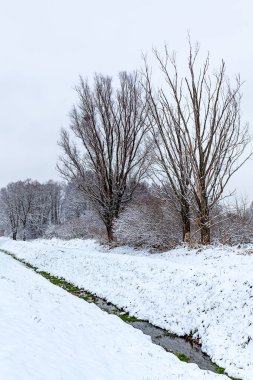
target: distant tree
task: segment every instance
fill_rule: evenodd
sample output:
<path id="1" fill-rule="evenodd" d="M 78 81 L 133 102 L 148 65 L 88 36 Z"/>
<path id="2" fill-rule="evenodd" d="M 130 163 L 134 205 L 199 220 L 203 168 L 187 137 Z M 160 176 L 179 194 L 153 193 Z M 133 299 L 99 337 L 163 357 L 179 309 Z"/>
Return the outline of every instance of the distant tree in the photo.
<path id="1" fill-rule="evenodd" d="M 20 207 L 20 225 L 22 229 L 23 240 L 26 240 L 26 233 L 27 225 L 29 221 L 29 218 L 33 211 L 35 199 L 36 197 L 36 189 L 38 184 L 37 182 L 33 182 L 29 179 L 24 181 L 19 181 L 16 183 L 16 187 L 18 194 L 17 196 Z"/>
<path id="2" fill-rule="evenodd" d="M 45 184 L 41 184 L 38 182 L 29 179 L 24 181 L 18 181 L 14 183 L 10 183 L 6 187 L 1 189 L 0 193 L 1 213 L 2 221 L 8 229 L 12 232 L 12 236 L 15 241 L 20 236 L 24 241 L 28 237 L 36 238 L 42 235 L 49 224 L 58 224 L 60 220 L 60 211 L 61 186 L 58 184 L 51 181 Z"/>
<path id="3" fill-rule="evenodd" d="M 19 183 L 9 183 L 6 187 L 1 189 L 0 193 L 1 199 L 1 205 L 2 213 L 4 221 L 9 227 L 12 233 L 13 240 L 17 240 L 17 235 L 18 229 L 20 225 L 21 207 L 19 195 Z"/>
<path id="4" fill-rule="evenodd" d="M 60 222 L 61 215 L 62 197 L 62 186 L 58 183 L 51 180 L 45 184 L 41 186 L 44 187 L 44 191 L 48 194 L 50 214 L 50 222 L 55 225 L 59 224 Z"/>
<path id="5" fill-rule="evenodd" d="M 64 222 L 68 220 L 81 218 L 81 216 L 85 214 L 88 208 L 88 202 L 87 197 L 83 192 L 78 189 L 78 184 L 77 184 L 72 181 L 67 183 L 65 187 L 63 192 L 62 207 L 62 214 L 63 220 Z"/>
<path id="6" fill-rule="evenodd" d="M 61 221 L 62 193 L 62 189 L 61 185 L 56 182 L 52 181 L 48 181 L 46 184 L 36 183 L 36 186 L 34 190 L 35 194 L 34 203 L 31 213 L 30 212 L 27 228 L 27 234 L 32 238 L 42 237 L 48 227 L 52 225 L 58 225 Z"/>
<path id="7" fill-rule="evenodd" d="M 76 138 L 75 143 L 71 142 L 70 135 L 66 130 L 62 130 L 60 142 L 63 152 L 58 167 L 59 172 L 68 180 L 74 180 L 86 195 L 105 225 L 109 242 L 113 241 L 113 222 L 131 199 L 136 188 L 145 174 L 148 166 L 146 160 L 149 150 L 145 143 L 145 138 L 148 127 L 146 95 L 137 73 L 129 74 L 124 72 L 119 74 L 119 87 L 116 91 L 112 85 L 112 78 L 100 75 L 95 75 L 93 88 L 81 78 L 80 84 L 76 89 L 79 101 L 77 106 L 72 110 L 70 128 Z"/>

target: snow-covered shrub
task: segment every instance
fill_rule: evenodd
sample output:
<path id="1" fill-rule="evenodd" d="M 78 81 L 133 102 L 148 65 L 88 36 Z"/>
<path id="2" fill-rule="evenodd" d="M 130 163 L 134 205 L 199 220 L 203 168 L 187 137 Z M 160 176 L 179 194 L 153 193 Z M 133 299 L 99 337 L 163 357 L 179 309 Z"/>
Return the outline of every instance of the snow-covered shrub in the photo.
<path id="1" fill-rule="evenodd" d="M 127 209 L 122 214 L 115 224 L 114 231 L 118 243 L 138 247 L 145 247 L 162 250 L 177 245 L 182 240 L 182 230 L 178 216 L 171 206 L 165 201 L 150 194 L 149 196 L 131 203 Z"/>
<path id="2" fill-rule="evenodd" d="M 95 214 L 91 211 L 87 211 L 86 214 L 80 216 L 66 221 L 60 225 L 56 226 L 49 226 L 44 236 L 50 238 L 54 237 L 62 239 L 85 238 L 95 238 L 102 239 L 105 235 L 105 231 L 104 227 L 101 222 Z"/>
<path id="3" fill-rule="evenodd" d="M 212 241 L 224 244 L 236 245 L 242 243 L 253 243 L 253 217 L 252 208 L 248 208 L 245 204 L 240 204 L 236 201 L 236 205 L 222 206 L 213 211 L 212 223 L 211 227 L 212 237 Z"/>

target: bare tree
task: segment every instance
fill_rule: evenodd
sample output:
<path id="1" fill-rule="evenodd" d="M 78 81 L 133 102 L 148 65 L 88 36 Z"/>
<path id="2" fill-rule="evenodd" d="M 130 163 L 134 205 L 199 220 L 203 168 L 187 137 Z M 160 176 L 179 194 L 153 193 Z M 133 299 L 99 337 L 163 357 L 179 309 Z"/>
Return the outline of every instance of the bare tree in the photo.
<path id="1" fill-rule="evenodd" d="M 33 182 L 29 179 L 28 179 L 24 181 L 20 181 L 16 182 L 17 198 L 19 204 L 20 210 L 20 224 L 22 228 L 23 241 L 24 240 L 26 240 L 26 232 L 27 224 L 29 220 L 29 216 L 30 216 L 33 210 L 35 198 L 36 196 L 36 190 L 37 182 Z"/>
<path id="2" fill-rule="evenodd" d="M 129 74 L 124 72 L 119 74 L 119 88 L 114 90 L 112 84 L 112 78 L 100 75 L 95 75 L 93 88 L 81 78 L 80 84 L 76 89 L 79 101 L 78 106 L 74 108 L 71 114 L 71 129 L 79 145 L 72 142 L 69 134 L 66 130 L 62 130 L 60 142 L 64 154 L 61 158 L 58 167 L 60 173 L 69 180 L 75 180 L 80 188 L 89 198 L 106 227 L 109 242 L 113 241 L 113 220 L 118 217 L 124 207 L 131 199 L 136 187 L 145 174 L 147 167 L 146 160 L 148 148 L 144 143 L 145 137 L 148 127 L 146 95 L 137 73 Z"/>
<path id="3" fill-rule="evenodd" d="M 72 181 L 66 184 L 64 188 L 63 194 L 62 205 L 62 218 L 65 223 L 67 220 L 76 219 L 77 219 L 84 215 L 88 209 L 88 203 L 85 194 L 78 189 L 78 185 Z"/>
<path id="4" fill-rule="evenodd" d="M 42 235 L 50 223 L 58 224 L 60 216 L 60 197 L 61 189 L 60 185 L 52 181 L 45 184 L 40 184 L 39 182 L 28 179 L 24 181 L 18 181 L 14 183 L 10 183 L 6 187 L 1 189 L 0 193 L 1 213 L 1 218 L 6 228 L 12 232 L 12 236 L 15 241 L 19 236 L 25 241 L 27 237 L 31 237 L 35 238 Z"/>
<path id="5" fill-rule="evenodd" d="M 17 240 L 17 234 L 20 224 L 21 206 L 19 197 L 19 193 L 18 189 L 19 189 L 18 183 L 11 183 L 6 186 L 6 188 L 2 188 L 0 193 L 1 199 L 1 207 L 4 220 L 5 224 L 8 225 L 11 231 L 13 240 Z"/>
<path id="6" fill-rule="evenodd" d="M 162 118 L 167 120 L 158 127 L 160 135 L 168 133 L 168 137 L 161 139 L 171 145 L 165 148 L 169 163 L 168 172 L 178 179 L 174 166 L 181 168 L 182 164 L 187 170 L 180 171 L 180 180 L 186 174 L 186 178 L 183 182 L 192 194 L 196 208 L 201 236 L 201 244 L 210 244 L 210 211 L 224 195 L 224 190 L 231 177 L 245 162 L 251 154 L 246 155 L 245 150 L 250 140 L 247 124 L 241 124 L 241 112 L 240 108 L 241 98 L 241 84 L 240 77 L 237 77 L 234 85 L 232 85 L 226 75 L 224 60 L 217 72 L 210 74 L 209 55 L 201 66 L 196 65 L 199 52 L 198 44 L 194 49 L 189 42 L 188 75 L 179 77 L 175 55 L 170 56 L 166 47 L 163 58 L 156 50 L 155 54 L 165 78 L 169 91 L 165 94 L 164 90 L 160 91 L 159 97 Z M 155 119 L 161 121 L 161 115 Z M 171 157 L 168 152 L 172 152 Z"/>
<path id="7" fill-rule="evenodd" d="M 28 219 L 27 231 L 28 235 L 32 238 L 36 238 L 43 235 L 48 228 L 60 224 L 61 215 L 62 189 L 61 185 L 56 182 L 52 181 L 48 181 L 47 183 L 43 184 L 36 182 L 33 183 L 34 187 L 34 196 L 33 206 Z"/>
<path id="8" fill-rule="evenodd" d="M 153 177 L 162 187 L 163 193 L 178 211 L 181 218 L 183 237 L 183 241 L 189 242 L 191 237 L 190 206 L 189 179 L 191 175 L 191 168 L 189 159 L 186 151 L 186 147 L 182 139 L 183 128 L 182 127 L 182 117 L 178 109 L 171 106 L 170 101 L 170 88 L 168 93 L 161 86 L 156 92 L 152 85 L 151 71 L 148 66 L 147 61 L 145 61 L 145 76 L 147 85 L 146 87 L 148 95 L 147 97 L 150 111 L 149 116 L 152 127 L 151 131 L 156 148 L 154 156 L 155 164 L 153 173 Z M 167 82 L 167 77 L 168 73 L 165 66 L 162 66 L 162 70 L 165 77 L 165 82 Z M 156 57 L 161 64 L 161 61 L 157 52 L 155 52 Z"/>
<path id="9" fill-rule="evenodd" d="M 55 225 L 59 224 L 60 222 L 61 207 L 62 199 L 62 188 L 60 184 L 51 180 L 45 184 L 41 186 L 44 187 L 44 191 L 48 194 L 49 202 L 50 218 L 50 222 Z"/>

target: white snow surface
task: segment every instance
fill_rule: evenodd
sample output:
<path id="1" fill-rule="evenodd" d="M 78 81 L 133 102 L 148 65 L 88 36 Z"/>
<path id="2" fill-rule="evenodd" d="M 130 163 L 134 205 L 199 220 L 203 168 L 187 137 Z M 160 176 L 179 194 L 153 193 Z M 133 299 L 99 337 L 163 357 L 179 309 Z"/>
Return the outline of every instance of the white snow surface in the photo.
<path id="1" fill-rule="evenodd" d="M 55 239 L 49 240 L 37 240 L 30 242 L 14 242 L 3 237 L 0 241 L 0 248 L 8 250 L 17 256 L 54 275 L 61 276 L 74 284 L 100 296 L 123 308 L 131 314 L 180 335 L 193 334 L 201 339 L 202 347 L 218 365 L 225 368 L 229 375 L 245 380 L 253 380 L 253 248 L 209 247 L 201 250 L 195 249 L 180 248 L 161 254 L 150 254 L 144 251 L 137 251 L 126 247 L 109 250 L 100 246 L 93 240 L 77 240 L 63 241 Z"/>
<path id="2" fill-rule="evenodd" d="M 220 379 L 220 376 L 207 371 L 202 371 L 194 364 L 181 363 L 175 355 L 166 352 L 160 347 L 153 344 L 151 339 L 138 330 L 126 324 L 117 317 L 103 312 L 97 307 L 69 294 L 7 255 L 0 253 L 0 335 L 1 339 L 0 352 L 0 380 L 137 380 L 141 379 L 150 380 L 174 380 L 178 379 L 193 380 L 202 379 L 211 380 Z"/>

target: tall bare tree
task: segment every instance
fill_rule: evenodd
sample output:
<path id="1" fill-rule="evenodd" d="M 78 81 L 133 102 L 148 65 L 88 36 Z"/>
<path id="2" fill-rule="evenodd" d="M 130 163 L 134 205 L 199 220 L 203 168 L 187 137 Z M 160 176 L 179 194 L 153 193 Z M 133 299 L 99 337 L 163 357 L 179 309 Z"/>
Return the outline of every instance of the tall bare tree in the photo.
<path id="1" fill-rule="evenodd" d="M 76 139 L 73 143 L 67 130 L 62 130 L 60 144 L 64 153 L 58 165 L 58 169 L 63 176 L 69 180 L 75 180 L 88 197 L 99 214 L 106 227 L 109 242 L 113 241 L 113 222 L 124 207 L 131 199 L 136 187 L 146 172 L 148 148 L 144 141 L 148 127 L 146 94 L 137 73 L 128 74 L 124 72 L 119 74 L 119 89 L 113 90 L 112 79 L 106 76 L 96 75 L 94 79 L 94 86 L 92 87 L 81 78 L 79 85 L 76 89 L 79 101 L 77 106 L 72 111 L 70 128 Z"/>
<path id="2" fill-rule="evenodd" d="M 199 46 L 193 47 L 189 42 L 188 72 L 186 76 L 179 76 L 177 63 L 174 55 L 170 55 L 166 47 L 164 56 L 155 51 L 155 55 L 163 72 L 168 91 L 160 89 L 158 99 L 158 105 L 151 99 L 151 108 L 153 116 L 156 121 L 160 140 L 163 144 L 160 150 L 160 163 L 167 172 L 167 176 L 172 178 L 171 185 L 175 183 L 180 190 L 179 195 L 184 194 L 185 190 L 190 191 L 192 195 L 196 208 L 202 244 L 210 244 L 210 211 L 224 195 L 224 190 L 231 177 L 245 162 L 251 154 L 246 154 L 245 150 L 250 140 L 247 125 L 241 123 L 241 84 L 240 77 L 236 78 L 233 86 L 226 75 L 224 60 L 216 72 L 210 73 L 209 55 L 201 66 L 196 63 L 199 53 Z M 183 185 L 182 192 L 179 184 Z"/>
<path id="3" fill-rule="evenodd" d="M 186 147 L 182 139 L 183 128 L 182 127 L 182 118 L 180 112 L 170 104 L 170 88 L 168 93 L 165 88 L 160 87 L 157 91 L 152 84 L 151 71 L 148 66 L 147 61 L 145 61 L 145 70 L 144 72 L 146 81 L 147 97 L 150 111 L 149 116 L 152 127 L 151 130 L 154 142 L 156 147 L 155 152 L 155 164 L 153 176 L 160 183 L 164 196 L 170 200 L 179 213 L 181 218 L 183 236 L 183 241 L 189 242 L 191 237 L 190 204 L 189 179 L 191 175 L 191 165 L 186 151 Z M 167 80 L 167 73 L 162 65 L 162 70 L 165 77 L 165 83 Z M 160 62 L 159 54 L 155 52 L 156 59 Z"/>

